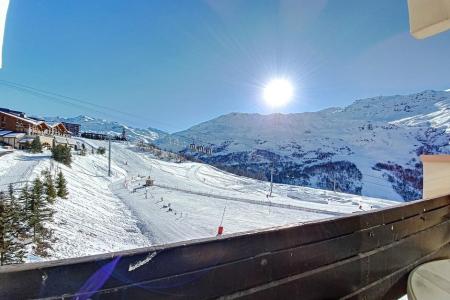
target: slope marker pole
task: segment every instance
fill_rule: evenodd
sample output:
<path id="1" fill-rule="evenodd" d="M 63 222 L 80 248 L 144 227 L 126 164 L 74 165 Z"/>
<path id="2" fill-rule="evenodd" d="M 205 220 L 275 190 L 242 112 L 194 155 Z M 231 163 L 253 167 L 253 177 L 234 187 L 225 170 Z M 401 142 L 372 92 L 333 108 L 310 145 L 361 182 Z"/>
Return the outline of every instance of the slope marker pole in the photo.
<path id="1" fill-rule="evenodd" d="M 111 135 L 109 135 L 109 148 L 108 163 L 108 176 L 111 177 Z"/>

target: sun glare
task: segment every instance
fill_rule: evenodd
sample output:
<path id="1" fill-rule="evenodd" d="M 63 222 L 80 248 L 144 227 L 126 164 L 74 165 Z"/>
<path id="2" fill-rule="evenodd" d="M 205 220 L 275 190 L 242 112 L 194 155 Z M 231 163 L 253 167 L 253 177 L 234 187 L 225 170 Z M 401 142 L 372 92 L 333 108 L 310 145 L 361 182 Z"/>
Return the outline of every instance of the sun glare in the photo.
<path id="1" fill-rule="evenodd" d="M 277 78 L 279 79 L 274 79 L 269 82 L 264 88 L 263 95 L 264 99 L 269 106 L 274 107 L 280 107 L 286 105 L 292 99 L 294 92 L 293 86 L 289 80 L 281 78 Z"/>

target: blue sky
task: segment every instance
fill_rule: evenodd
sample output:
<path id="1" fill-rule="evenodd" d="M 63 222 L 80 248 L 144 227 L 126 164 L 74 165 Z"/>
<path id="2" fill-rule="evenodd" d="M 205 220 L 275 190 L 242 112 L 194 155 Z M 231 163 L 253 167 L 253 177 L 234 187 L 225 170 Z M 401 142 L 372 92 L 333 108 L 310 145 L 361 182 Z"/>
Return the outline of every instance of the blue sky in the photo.
<path id="1" fill-rule="evenodd" d="M 195 124 L 231 112 L 284 113 L 314 111 L 332 106 L 344 106 L 359 98 L 383 95 L 411 93 L 427 89 L 450 89 L 450 32 L 419 41 L 410 37 L 406 1 L 400 0 L 363 1 L 359 0 L 287 0 L 281 1 L 253 0 L 154 1 L 146 0 L 83 0 L 71 1 L 49 0 L 28 1 L 11 1 L 6 24 L 3 58 L 3 67 L 0 71 L 0 79 L 25 85 L 94 103 L 98 106 L 82 104 L 70 105 L 71 100 L 49 99 L 8 87 L 0 82 L 0 106 L 22 110 L 34 115 L 69 116 L 84 114 L 115 120 L 139 127 L 154 127 L 170 131 L 182 130 Z M 272 110 L 262 100 L 262 88 L 267 81 L 276 76 L 289 77 L 295 86 L 295 100 L 282 109 Z"/>

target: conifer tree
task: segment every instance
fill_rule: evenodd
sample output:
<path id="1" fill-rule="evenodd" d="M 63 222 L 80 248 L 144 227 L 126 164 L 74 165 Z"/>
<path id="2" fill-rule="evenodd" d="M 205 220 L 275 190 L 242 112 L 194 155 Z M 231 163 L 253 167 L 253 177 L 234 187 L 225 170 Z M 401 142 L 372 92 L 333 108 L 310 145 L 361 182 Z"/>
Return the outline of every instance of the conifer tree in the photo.
<path id="1" fill-rule="evenodd" d="M 52 148 L 52 158 L 56 161 L 60 162 L 68 166 L 70 166 L 71 162 L 72 162 L 71 153 L 71 149 L 65 145 L 56 145 L 56 146 Z"/>
<path id="2" fill-rule="evenodd" d="M 8 190 L 8 197 L 10 213 L 11 220 L 12 224 L 17 232 L 18 236 L 23 237 L 27 231 L 25 222 L 26 220 L 24 212 L 25 210 L 21 202 L 20 197 L 19 200 L 16 196 L 15 197 L 13 184 L 10 184 Z"/>
<path id="3" fill-rule="evenodd" d="M 45 199 L 44 195 L 44 186 L 39 178 L 36 178 L 33 183 L 30 199 L 32 203 L 32 213 L 29 219 L 29 224 L 32 229 L 33 233 L 33 241 L 35 242 L 35 246 L 34 250 L 37 255 L 44 256 L 48 255 L 47 250 L 50 246 L 50 240 L 52 235 L 52 231 L 45 226 L 45 222 L 51 221 L 53 216 L 53 211 L 49 204 Z"/>
<path id="4" fill-rule="evenodd" d="M 106 151 L 105 147 L 100 147 L 98 148 L 97 149 L 97 154 L 103 155 L 107 152 Z"/>
<path id="5" fill-rule="evenodd" d="M 57 176 L 56 180 L 57 192 L 58 197 L 60 197 L 66 199 L 68 195 L 67 184 L 66 180 L 62 172 L 63 171 L 60 171 Z"/>
<path id="6" fill-rule="evenodd" d="M 57 193 L 54 184 L 53 179 L 49 170 L 48 169 L 42 172 L 42 173 L 44 176 L 44 181 L 43 186 L 44 184 L 44 190 L 46 197 L 46 201 L 50 203 L 53 203 L 57 196 Z"/>
<path id="7" fill-rule="evenodd" d="M 31 144 L 31 148 L 30 149 L 32 153 L 41 153 L 42 151 L 42 145 L 40 141 L 39 137 L 35 137 L 37 138 L 34 138 Z"/>
<path id="8" fill-rule="evenodd" d="M 14 210 L 11 204 L 11 199 L 7 197 L 4 193 L 0 193 L 0 265 L 8 264 L 19 263 L 23 262 L 25 254 L 25 243 L 18 238 L 19 234 L 16 225 L 17 225 L 14 221 Z"/>
<path id="9" fill-rule="evenodd" d="M 8 187 L 8 191 L 9 199 L 14 200 L 14 188 L 12 183 L 10 183 Z"/>
<path id="10" fill-rule="evenodd" d="M 41 180 L 37 177 L 33 182 L 30 195 L 29 209 L 31 214 L 29 218 L 28 217 L 29 223 L 29 225 L 33 232 L 33 239 L 35 242 L 36 238 L 36 232 L 42 221 L 40 218 L 39 213 L 39 204 L 41 201 L 42 196 L 43 192 L 43 186 Z"/>
<path id="11" fill-rule="evenodd" d="M 29 216 L 30 218 L 32 212 L 30 207 L 31 201 L 31 195 L 29 189 L 28 183 L 26 183 L 24 187 L 22 189 L 19 196 L 18 201 L 18 208 L 20 212 L 19 214 L 20 216 L 20 220 L 22 223 L 22 234 L 24 238 L 27 237 L 27 233 L 30 229 L 29 224 Z"/>
<path id="12" fill-rule="evenodd" d="M 30 205 L 30 201 L 31 195 L 30 195 L 28 183 L 27 182 L 23 188 L 22 189 L 19 198 L 19 202 L 21 202 L 24 208 L 25 216 L 26 219 L 28 216 L 28 212 L 31 211 Z"/>

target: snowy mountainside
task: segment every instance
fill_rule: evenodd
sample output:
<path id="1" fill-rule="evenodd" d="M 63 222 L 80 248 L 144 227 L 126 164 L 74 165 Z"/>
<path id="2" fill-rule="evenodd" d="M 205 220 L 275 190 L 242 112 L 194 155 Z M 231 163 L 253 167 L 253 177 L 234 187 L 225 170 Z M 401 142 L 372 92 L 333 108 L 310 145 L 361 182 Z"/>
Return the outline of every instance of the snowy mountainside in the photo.
<path id="1" fill-rule="evenodd" d="M 124 203 L 109 190 L 109 185 L 127 174 L 112 162 L 112 177 L 106 177 L 108 163 L 106 157 L 99 155 L 90 155 L 84 156 L 74 155 L 71 167 L 60 164 L 51 159 L 49 150 L 39 154 L 32 154 L 22 151 L 14 151 L 0 157 L 0 191 L 5 191 L 11 183 L 17 190 L 22 189 L 26 180 L 31 186 L 31 181 L 40 176 L 42 170 L 48 170 L 53 174 L 61 169 L 66 179 L 69 193 L 68 199 L 58 198 L 52 206 L 55 212 L 53 222 L 49 222 L 48 226 L 53 232 L 53 238 L 48 257 L 38 257 L 29 250 L 25 261 L 51 260 L 90 255 L 136 248 L 148 246 L 150 242 L 141 232 L 138 223 Z"/>
<path id="2" fill-rule="evenodd" d="M 157 141 L 160 147 L 180 152 L 234 173 L 262 179 L 270 179 L 270 168 L 274 167 L 274 181 L 282 183 L 301 185 L 341 191 L 395 200 L 409 200 L 421 198 L 422 171 L 419 155 L 427 153 L 449 153 L 450 103 L 450 92 L 442 91 L 425 91 L 417 94 L 375 97 L 359 100 L 344 108 L 331 108 L 316 112 L 262 115 L 258 114 L 231 113 L 197 125 L 187 130 L 163 137 Z M 188 146 L 193 140 L 195 144 L 212 148 L 212 156 L 190 150 Z"/>
<path id="3" fill-rule="evenodd" d="M 136 128 L 131 127 L 114 121 L 110 121 L 93 117 L 80 115 L 81 116 L 67 118 L 61 117 L 46 117 L 45 120 L 49 122 L 66 122 L 79 124 L 81 125 L 80 132 L 88 132 L 107 133 L 117 135 L 121 135 L 124 127 L 126 132 L 126 133 L 129 140 L 133 141 L 138 140 L 142 140 L 148 143 L 163 137 L 167 134 L 165 132 L 157 129 L 151 128 L 144 129 Z"/>
<path id="4" fill-rule="evenodd" d="M 270 183 L 232 174 L 203 163 L 191 162 L 176 163 L 158 159 L 154 154 L 124 143 L 112 143 L 114 165 L 127 173 L 126 177 L 110 186 L 111 191 L 127 205 L 138 220 L 143 233 L 149 238 L 152 244 L 160 244 L 217 235 L 217 226 L 222 223 L 226 234 L 309 221 L 339 216 L 361 211 L 386 207 L 395 204 L 393 201 L 303 187 L 278 184 L 274 184 L 272 196 L 267 196 Z M 142 187 L 149 175 L 154 181 L 153 185 L 147 189 Z M 106 146 L 106 141 L 88 141 L 97 146 Z"/>
<path id="5" fill-rule="evenodd" d="M 68 199 L 58 198 L 52 206 L 55 211 L 54 220 L 48 223 L 54 234 L 49 257 L 41 257 L 29 251 L 26 261 L 49 260 L 82 256 L 200 238 L 216 236 L 219 224 L 223 225 L 226 234 L 290 224 L 306 222 L 391 206 L 394 202 L 386 200 L 290 185 L 274 184 L 272 196 L 268 196 L 269 183 L 228 173 L 206 164 L 191 162 L 171 162 L 158 159 L 156 155 L 126 142 L 112 142 L 111 178 L 107 176 L 108 156 L 89 151 L 84 156 L 73 152 L 71 168 L 52 161 L 48 149 L 38 155 L 19 150 L 0 155 L 0 191 L 6 191 L 11 182 L 17 190 L 23 188 L 24 181 L 30 181 L 47 169 L 54 173 L 61 169 L 66 179 L 69 192 Z M 76 138 L 91 148 L 106 147 L 107 141 L 91 140 Z M 143 187 L 149 175 L 155 181 L 151 187 Z"/>

